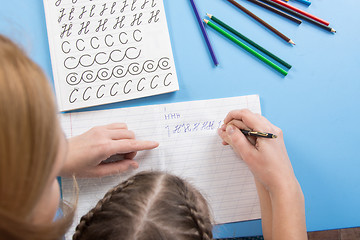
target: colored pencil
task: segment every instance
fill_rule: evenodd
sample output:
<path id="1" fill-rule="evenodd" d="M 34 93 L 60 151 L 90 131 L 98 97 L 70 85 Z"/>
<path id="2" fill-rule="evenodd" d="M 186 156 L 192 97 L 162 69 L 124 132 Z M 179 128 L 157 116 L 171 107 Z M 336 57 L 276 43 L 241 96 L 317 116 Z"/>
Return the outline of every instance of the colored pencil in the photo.
<path id="1" fill-rule="evenodd" d="M 312 19 L 308 17 L 290 9 L 275 2 L 271 0 L 259 0 L 261 1 L 268 4 L 273 6 L 279 9 L 289 13 L 297 17 L 307 21 L 315 25 L 333 33 L 334 33 L 337 31 L 331 27 L 330 27 Z"/>
<path id="2" fill-rule="evenodd" d="M 287 42 L 292 44 L 295 45 L 295 43 L 289 38 L 276 29 L 266 22 L 260 18 L 244 7 L 235 1 L 233 0 L 226 0 L 238 8 L 251 17 L 267 28 L 274 33 Z"/>
<path id="3" fill-rule="evenodd" d="M 279 4 L 292 10 L 297 12 L 310 18 L 323 24 L 328 26 L 330 23 L 311 14 L 295 7 L 287 3 L 283 2 L 279 0 L 271 0 L 274 2 Z"/>
<path id="4" fill-rule="evenodd" d="M 190 0 L 192 7 L 199 25 L 204 38 L 209 51 L 213 61 L 215 65 L 216 66 L 220 65 L 219 64 L 214 52 L 211 44 L 206 31 L 204 27 L 204 25 L 200 17 L 199 13 L 195 4 L 194 0 Z"/>
<path id="5" fill-rule="evenodd" d="M 294 0 L 300 2 L 308 6 L 312 5 L 311 4 L 311 2 L 306 0 Z"/>
<path id="6" fill-rule="evenodd" d="M 204 19 L 204 21 L 207 25 L 227 38 L 242 48 L 256 57 L 273 68 L 274 69 L 285 76 L 289 73 L 271 61 L 243 43 L 236 38 L 231 35 L 224 30 L 219 27 L 213 23 L 209 20 Z"/>
<path id="7" fill-rule="evenodd" d="M 273 12 L 290 20 L 298 24 L 301 24 L 302 22 L 301 20 L 293 16 L 286 13 L 271 6 L 257 0 L 247 0 L 249 1 L 264 8 Z"/>
<path id="8" fill-rule="evenodd" d="M 251 40 L 225 23 L 211 14 L 207 14 L 208 17 L 216 23 L 218 24 L 229 31 L 243 40 L 257 49 L 270 57 L 283 65 L 289 69 L 292 67 L 291 65 L 275 55 L 259 45 Z"/>

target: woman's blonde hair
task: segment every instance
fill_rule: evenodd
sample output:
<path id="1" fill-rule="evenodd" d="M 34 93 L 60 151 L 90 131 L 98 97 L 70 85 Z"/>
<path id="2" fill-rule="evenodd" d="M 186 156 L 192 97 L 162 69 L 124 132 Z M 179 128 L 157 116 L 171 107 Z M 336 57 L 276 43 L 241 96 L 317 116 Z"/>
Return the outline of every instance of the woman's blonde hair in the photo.
<path id="1" fill-rule="evenodd" d="M 149 172 L 141 172 L 121 183 L 112 189 L 99 201 L 95 207 L 82 217 L 74 235 L 72 240 L 185 240 L 213 240 L 211 216 L 207 202 L 197 189 L 181 178 L 164 172 L 151 171 Z"/>
<path id="2" fill-rule="evenodd" d="M 49 180 L 50 174 L 53 169 L 58 152 L 60 139 L 59 134 L 61 133 L 56 113 L 56 107 L 51 89 L 48 82 L 41 69 L 31 60 L 9 39 L 0 35 L 0 239 L 58 239 L 62 237 L 72 220 L 72 213 L 58 221 L 44 226 L 34 225 L 31 221 L 32 212 L 35 207 Z"/>

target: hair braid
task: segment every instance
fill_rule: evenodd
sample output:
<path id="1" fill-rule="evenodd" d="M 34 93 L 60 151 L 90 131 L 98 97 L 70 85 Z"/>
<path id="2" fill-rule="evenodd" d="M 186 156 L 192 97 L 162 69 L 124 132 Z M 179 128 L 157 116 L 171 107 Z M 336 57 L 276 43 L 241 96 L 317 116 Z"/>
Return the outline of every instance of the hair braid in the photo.
<path id="1" fill-rule="evenodd" d="M 81 239 L 82 234 L 91 223 L 92 220 L 94 215 L 102 210 L 103 205 L 110 201 L 113 195 L 122 191 L 129 186 L 134 183 L 136 176 L 136 175 L 118 185 L 107 192 L 104 196 L 96 205 L 96 206 L 80 219 L 80 223 L 77 226 L 74 234 L 72 240 L 77 240 Z"/>
<path id="2" fill-rule="evenodd" d="M 179 177 L 167 173 L 156 171 L 149 171 L 139 173 L 125 182 L 110 190 L 98 204 L 87 214 L 82 218 L 78 226 L 74 235 L 73 240 L 96 240 L 100 239 L 109 240 L 146 240 L 150 239 L 163 240 L 212 240 L 212 225 L 209 208 L 206 201 L 199 191 L 190 184 Z"/>
<path id="3" fill-rule="evenodd" d="M 185 182 L 179 178 L 178 185 L 179 183 L 179 192 L 182 196 L 184 200 L 184 207 L 186 207 L 191 218 L 195 224 L 201 240 L 213 240 L 212 229 L 212 225 L 209 214 L 208 207 L 205 200 L 199 192 L 195 190 L 193 186 Z M 203 204 L 199 204 L 202 200 Z"/>

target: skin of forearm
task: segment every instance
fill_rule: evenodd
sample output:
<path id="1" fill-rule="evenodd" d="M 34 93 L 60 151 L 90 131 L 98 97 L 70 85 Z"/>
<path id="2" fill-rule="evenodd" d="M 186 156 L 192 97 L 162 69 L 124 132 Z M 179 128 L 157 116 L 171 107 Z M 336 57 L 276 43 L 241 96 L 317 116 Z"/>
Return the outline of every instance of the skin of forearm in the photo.
<path id="1" fill-rule="evenodd" d="M 255 177 L 255 182 L 259 198 L 260 203 L 261 213 L 262 226 L 263 236 L 265 240 L 271 240 L 272 238 L 272 208 L 271 201 L 269 193 L 263 185 L 264 184 L 260 183 Z"/>
<path id="2" fill-rule="evenodd" d="M 287 183 L 283 186 L 278 189 L 274 192 L 270 192 L 270 196 L 272 208 L 272 239 L 280 240 L 284 239 L 301 240 L 306 240 L 307 236 L 305 214 L 305 210 L 304 197 L 300 186 L 297 181 L 293 183 Z"/>

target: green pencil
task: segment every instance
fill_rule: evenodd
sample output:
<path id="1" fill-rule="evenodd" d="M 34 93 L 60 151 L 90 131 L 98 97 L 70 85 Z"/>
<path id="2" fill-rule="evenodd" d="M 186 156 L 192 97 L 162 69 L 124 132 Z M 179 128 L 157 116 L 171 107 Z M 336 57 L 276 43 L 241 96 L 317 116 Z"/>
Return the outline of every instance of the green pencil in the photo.
<path id="1" fill-rule="evenodd" d="M 210 21 L 205 19 L 203 19 L 204 21 L 207 25 L 226 37 L 227 38 L 242 48 L 267 64 L 285 76 L 289 73 L 271 61 L 252 49 L 222 29 Z"/>
<path id="2" fill-rule="evenodd" d="M 218 24 L 232 33 L 251 45 L 256 48 L 260 51 L 272 58 L 283 65 L 289 69 L 293 66 L 291 65 L 275 55 L 259 45 L 237 31 L 219 19 L 214 16 L 210 14 L 207 14 L 208 17 L 216 23 Z"/>

